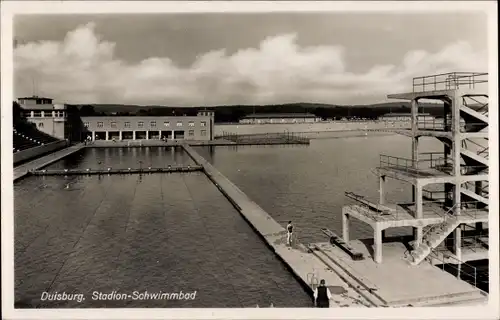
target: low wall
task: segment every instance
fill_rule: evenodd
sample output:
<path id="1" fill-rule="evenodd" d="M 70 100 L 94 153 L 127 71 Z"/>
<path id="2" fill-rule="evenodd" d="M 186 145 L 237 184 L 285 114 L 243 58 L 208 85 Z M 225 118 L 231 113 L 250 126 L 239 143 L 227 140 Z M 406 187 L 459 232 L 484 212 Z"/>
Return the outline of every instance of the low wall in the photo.
<path id="1" fill-rule="evenodd" d="M 70 143 L 66 140 L 61 140 L 63 141 L 58 141 L 43 145 L 20 151 L 13 154 L 14 164 L 24 161 L 26 161 L 45 154 L 51 152 L 67 147 Z"/>
<path id="2" fill-rule="evenodd" d="M 306 133 L 323 132 L 346 131 L 352 131 L 372 129 L 386 129 L 409 128 L 411 123 L 407 122 L 372 121 L 371 121 L 333 121 L 329 122 L 309 123 L 283 124 L 216 124 L 214 128 L 215 136 L 221 136 L 225 133 L 238 134 L 253 134 L 276 133 L 282 133 L 286 132 L 293 133 Z"/>

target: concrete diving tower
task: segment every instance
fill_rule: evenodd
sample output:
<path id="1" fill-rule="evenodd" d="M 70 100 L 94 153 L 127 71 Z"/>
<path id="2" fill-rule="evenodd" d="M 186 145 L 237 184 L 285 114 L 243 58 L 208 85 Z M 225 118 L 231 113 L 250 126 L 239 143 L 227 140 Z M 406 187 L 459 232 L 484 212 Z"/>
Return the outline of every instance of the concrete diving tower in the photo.
<path id="1" fill-rule="evenodd" d="M 364 197 L 350 193 L 345 194 L 356 201 L 355 205 L 345 206 L 342 211 L 344 240 L 349 241 L 349 218 L 354 217 L 372 226 L 374 230 L 374 260 L 378 263 L 382 262 L 382 246 L 385 228 L 408 226 L 413 227 L 413 240 L 409 260 L 410 264 L 415 265 L 428 258 L 431 253 L 450 251 L 446 254 L 461 262 L 465 260 L 487 259 L 487 234 L 483 229 L 483 223 L 488 221 L 489 190 L 488 113 L 487 73 L 471 73 L 457 72 L 413 78 L 413 92 L 388 95 L 390 99 L 410 100 L 411 104 L 411 128 L 398 132 L 411 138 L 411 159 L 380 154 L 380 162 L 375 171 L 379 178 L 379 203 L 368 201 Z M 385 197 L 387 178 L 395 179 L 412 184 L 412 202 L 404 204 L 387 204 Z M 419 100 L 433 100 L 439 102 L 435 108 L 440 108 L 441 115 L 432 120 L 419 118 Z M 463 234 L 473 235 L 476 248 L 476 240 L 480 238 L 483 244 L 482 253 L 467 256 L 470 250 Z M 424 138 L 436 139 L 442 143 L 442 153 L 427 149 L 418 143 Z"/>

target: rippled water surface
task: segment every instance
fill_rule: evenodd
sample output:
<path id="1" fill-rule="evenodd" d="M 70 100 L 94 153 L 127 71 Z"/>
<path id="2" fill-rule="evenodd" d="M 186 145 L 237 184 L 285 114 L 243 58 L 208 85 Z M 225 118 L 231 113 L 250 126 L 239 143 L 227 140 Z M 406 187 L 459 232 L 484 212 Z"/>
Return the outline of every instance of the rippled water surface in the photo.
<path id="1" fill-rule="evenodd" d="M 15 300 L 18 307 L 250 307 L 260 306 L 301 307 L 311 306 L 311 300 L 299 284 L 232 206 L 202 173 L 168 174 L 53 177 L 30 177 L 15 184 Z M 90 149 L 51 167 L 94 167 L 99 164 L 129 166 L 142 159 L 146 164 L 149 160 L 155 165 L 188 162 L 185 156 L 168 150 L 140 149 Z M 94 301 L 91 294 L 95 291 L 108 293 L 114 290 L 125 293 L 140 292 L 197 292 L 195 300 L 183 301 L 160 300 L 150 301 Z M 74 293 L 85 293 L 86 301 L 55 302 L 41 301 L 43 291 Z"/>
<path id="2" fill-rule="evenodd" d="M 15 239 L 16 301 L 23 306 L 57 306 L 61 304 L 40 301 L 40 295 L 44 290 L 63 292 L 82 292 L 89 295 L 84 303 L 68 302 L 60 306 L 111 307 L 133 306 L 170 307 L 229 307 L 266 306 L 272 302 L 275 306 L 298 307 L 310 306 L 311 300 L 298 283 L 238 213 L 202 173 L 170 174 L 52 177 L 30 177 L 15 184 Z M 379 153 L 408 157 L 411 153 L 411 140 L 405 136 L 387 136 L 313 140 L 309 146 L 196 147 L 197 151 L 283 225 L 289 220 L 295 221 L 298 239 L 303 242 L 328 241 L 319 229 L 325 226 L 341 234 L 341 207 L 349 202 L 343 192 L 350 191 L 378 199 L 378 179 L 370 170 L 379 165 Z M 51 168 L 123 168 L 144 166 L 161 167 L 171 164 L 193 164 L 192 160 L 181 149 L 159 148 L 102 148 L 86 149 L 48 167 Z M 152 292 L 198 291 L 195 301 L 91 301 L 91 291 L 112 292 L 146 291 Z M 387 201 L 411 201 L 410 185 L 390 179 L 387 188 Z M 372 237 L 371 229 L 355 220 L 351 229 L 351 238 Z M 430 139 L 422 139 L 421 145 L 428 151 L 441 151 L 441 144 Z M 409 229 L 389 229 L 388 234 L 409 234 Z"/>

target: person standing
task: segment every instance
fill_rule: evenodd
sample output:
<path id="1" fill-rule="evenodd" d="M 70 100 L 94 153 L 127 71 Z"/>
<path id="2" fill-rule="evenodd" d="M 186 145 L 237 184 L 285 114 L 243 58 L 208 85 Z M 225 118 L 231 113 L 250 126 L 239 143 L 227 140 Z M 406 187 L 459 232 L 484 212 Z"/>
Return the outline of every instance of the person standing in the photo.
<path id="1" fill-rule="evenodd" d="M 292 240 L 293 228 L 292 221 L 289 221 L 287 225 L 287 243 L 290 247 L 292 244 Z"/>
<path id="2" fill-rule="evenodd" d="M 331 294 L 330 290 L 326 287 L 324 278 L 320 282 L 319 286 L 315 289 L 314 294 L 314 298 L 316 307 L 321 308 L 329 308 L 329 302 L 332 297 Z"/>

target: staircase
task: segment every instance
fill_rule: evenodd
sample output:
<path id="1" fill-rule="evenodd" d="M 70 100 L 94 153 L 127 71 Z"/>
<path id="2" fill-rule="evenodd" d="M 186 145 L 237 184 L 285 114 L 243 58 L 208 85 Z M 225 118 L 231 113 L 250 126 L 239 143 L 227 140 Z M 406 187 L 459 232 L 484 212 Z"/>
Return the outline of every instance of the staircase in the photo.
<path id="1" fill-rule="evenodd" d="M 468 197 L 480 202 L 484 203 L 487 207 L 489 204 L 489 199 L 478 194 L 468 189 L 462 187 L 460 191 L 461 191 L 462 194 L 468 196 Z"/>
<path id="2" fill-rule="evenodd" d="M 461 155 L 469 158 L 478 163 L 482 164 L 486 166 L 488 165 L 488 159 L 470 150 L 465 149 L 461 149 Z"/>
<path id="3" fill-rule="evenodd" d="M 425 259 L 431 252 L 434 249 L 441 243 L 444 241 L 447 236 L 457 228 L 460 223 L 456 217 L 448 214 L 453 210 L 455 206 L 454 206 L 445 214 L 446 218 L 444 222 L 435 226 L 433 226 L 424 234 L 422 242 L 417 248 L 410 253 L 412 258 L 410 262 L 411 265 L 417 265 Z"/>
<path id="4" fill-rule="evenodd" d="M 489 119 L 489 112 L 488 108 L 489 104 L 487 95 L 467 95 L 462 97 L 462 103 L 460 106 L 460 116 L 464 119 L 466 123 L 465 128 L 465 132 L 480 132 L 488 127 Z"/>
<path id="5" fill-rule="evenodd" d="M 460 107 L 460 111 L 463 112 L 462 116 L 466 116 L 464 115 L 466 114 L 478 120 L 479 120 L 487 125 L 488 123 L 488 112 L 482 112 L 474 110 L 468 106 L 463 105 Z"/>

